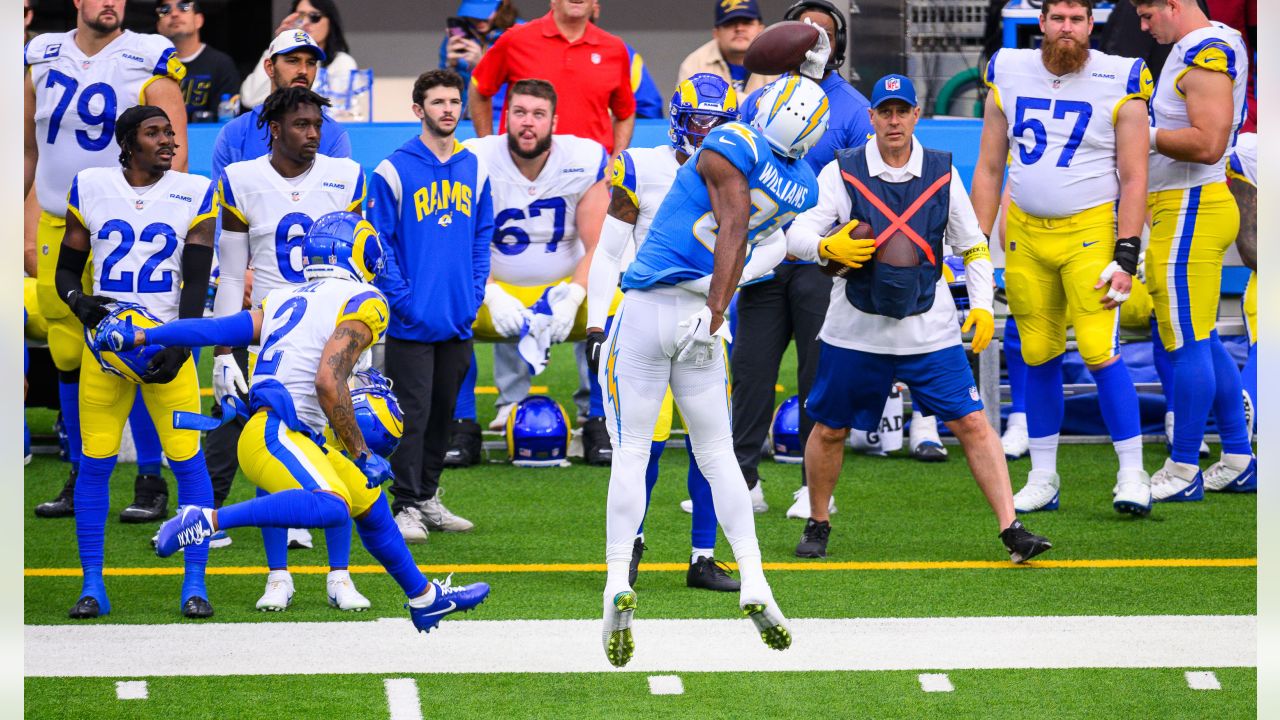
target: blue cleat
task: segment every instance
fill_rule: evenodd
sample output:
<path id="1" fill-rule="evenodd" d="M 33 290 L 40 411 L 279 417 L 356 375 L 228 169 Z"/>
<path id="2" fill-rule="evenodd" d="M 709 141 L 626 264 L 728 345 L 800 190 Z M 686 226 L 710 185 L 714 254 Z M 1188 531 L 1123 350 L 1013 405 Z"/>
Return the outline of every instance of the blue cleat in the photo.
<path id="1" fill-rule="evenodd" d="M 1176 462 L 1167 458 L 1165 465 L 1151 477 L 1151 494 L 1153 502 L 1194 502 L 1204 500 L 1204 474 L 1195 466 Z"/>
<path id="2" fill-rule="evenodd" d="M 1218 462 L 1203 472 L 1205 490 L 1217 492 L 1248 493 L 1257 493 L 1257 468 L 1256 457 L 1252 457 L 1246 467 L 1242 470 L 1237 470 L 1231 467 L 1224 462 Z"/>
<path id="3" fill-rule="evenodd" d="M 155 538 L 155 551 L 158 557 L 169 557 L 184 547 L 203 544 L 207 538 L 213 537 L 214 531 L 202 508 L 193 505 L 179 507 L 177 515 L 162 524 Z"/>
<path id="4" fill-rule="evenodd" d="M 424 607 L 416 607 L 407 602 L 404 607 L 409 610 L 412 623 L 419 632 L 428 633 L 437 626 L 444 617 L 453 613 L 470 611 L 484 602 L 491 588 L 485 583 L 481 582 L 463 586 L 452 587 L 450 575 L 444 582 L 430 581 L 436 590 L 436 597 L 432 603 Z"/>

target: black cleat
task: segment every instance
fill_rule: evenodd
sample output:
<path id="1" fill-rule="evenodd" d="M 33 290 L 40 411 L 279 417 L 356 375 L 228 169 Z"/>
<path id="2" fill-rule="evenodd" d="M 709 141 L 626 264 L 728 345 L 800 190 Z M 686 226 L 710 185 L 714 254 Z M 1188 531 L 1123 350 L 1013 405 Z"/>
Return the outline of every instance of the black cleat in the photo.
<path id="1" fill-rule="evenodd" d="M 92 619 L 97 618 L 101 615 L 100 606 L 98 600 L 90 595 L 87 595 L 80 598 L 70 611 L 68 616 L 72 619 Z"/>
<path id="2" fill-rule="evenodd" d="M 212 617 L 215 612 L 208 600 L 199 596 L 192 596 L 183 604 L 182 611 L 183 616 L 192 619 L 200 619 Z"/>
<path id="3" fill-rule="evenodd" d="M 1019 520 L 1015 520 L 1011 525 L 1000 533 L 999 537 L 1009 552 L 1011 561 L 1016 564 L 1022 563 L 1052 548 L 1052 544 L 1047 538 L 1036 535 L 1027 530 Z"/>
<path id="4" fill-rule="evenodd" d="M 806 523 L 802 538 L 795 551 L 795 556 L 803 558 L 825 558 L 827 554 L 827 546 L 831 529 L 828 521 L 817 522 L 810 518 Z"/>
<path id="5" fill-rule="evenodd" d="M 946 449 L 942 446 L 931 441 L 926 441 L 921 443 L 911 451 L 911 455 L 915 460 L 923 462 L 946 462 L 948 457 Z"/>
<path id="6" fill-rule="evenodd" d="M 741 590 L 741 583 L 730 575 L 727 566 L 711 557 L 702 557 L 690 564 L 686 578 L 687 587 L 693 588 L 724 592 L 737 592 Z"/>
<path id="7" fill-rule="evenodd" d="M 598 466 L 610 466 L 612 459 L 612 447 L 606 424 L 605 418 L 601 417 L 587 418 L 582 425 L 582 438 L 584 459 L 589 465 Z"/>
<path id="8" fill-rule="evenodd" d="M 638 570 L 644 551 L 648 549 L 641 537 L 637 537 L 634 542 L 632 556 L 629 568 L 629 584 L 634 590 L 638 575 Z"/>
<path id="9" fill-rule="evenodd" d="M 475 420 L 460 419 L 453 421 L 448 448 L 444 458 L 444 466 L 455 468 L 469 467 L 480 462 L 483 457 L 483 449 L 481 427 Z"/>
<path id="10" fill-rule="evenodd" d="M 167 516 L 167 502 L 168 498 L 167 489 L 163 477 L 156 475 L 138 475 L 135 482 L 135 497 L 132 504 L 122 510 L 119 516 L 120 522 L 133 524 L 155 522 L 161 522 Z"/>
<path id="11" fill-rule="evenodd" d="M 53 500 L 37 505 L 34 511 L 37 517 L 46 518 L 74 517 L 74 492 L 78 470 L 73 466 L 69 474 L 68 479 L 59 494 Z"/>

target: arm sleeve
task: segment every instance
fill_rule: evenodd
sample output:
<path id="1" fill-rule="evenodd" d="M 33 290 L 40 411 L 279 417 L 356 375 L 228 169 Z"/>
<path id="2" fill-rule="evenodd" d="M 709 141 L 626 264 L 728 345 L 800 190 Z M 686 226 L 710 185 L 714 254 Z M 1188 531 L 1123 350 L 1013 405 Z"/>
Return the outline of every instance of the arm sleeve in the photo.
<path id="1" fill-rule="evenodd" d="M 399 175 L 389 161 L 384 160 L 376 169 L 370 184 L 367 218 L 377 231 L 387 255 L 384 266 L 375 283 L 384 293 L 392 310 L 396 313 L 407 318 L 412 316 L 409 287 L 402 270 L 397 250 L 400 240 L 398 235 L 399 201 Z"/>
<path id="2" fill-rule="evenodd" d="M 496 94 L 505 82 L 507 70 L 506 63 L 507 47 L 510 41 L 511 32 L 507 32 L 502 35 L 483 55 L 472 72 L 472 82 L 480 94 L 490 98 Z"/>
<path id="3" fill-rule="evenodd" d="M 144 334 L 148 344 L 192 348 L 219 345 L 242 347 L 254 343 L 253 315 L 251 311 L 242 311 L 226 317 L 182 319 L 144 330 Z"/>
<path id="4" fill-rule="evenodd" d="M 633 238 L 635 226 L 610 215 L 606 215 L 588 274 L 587 313 L 587 327 L 598 327 L 603 328 L 612 300 L 617 289 L 622 259 L 629 244 Z"/>
<path id="5" fill-rule="evenodd" d="M 263 102 L 271 90 L 271 82 L 262 65 L 267 58 L 267 50 L 258 60 L 253 69 L 243 82 L 240 91 L 242 107 L 255 107 Z"/>
<path id="6" fill-rule="evenodd" d="M 739 287 L 751 284 L 771 274 L 775 268 L 785 257 L 787 249 L 787 244 L 785 236 L 782 230 L 778 229 L 756 245 L 746 263 L 739 283 Z"/>
<path id="7" fill-rule="evenodd" d="M 852 204 L 840 178 L 838 162 L 833 160 L 823 168 L 818 177 L 819 196 L 817 205 L 799 215 L 786 232 L 787 252 L 803 260 L 822 262 L 818 252 L 820 241 L 834 228 L 849 221 L 852 209 Z"/>
<path id="8" fill-rule="evenodd" d="M 977 221 L 975 212 L 956 168 L 953 166 L 951 172 L 949 221 L 946 232 L 946 243 L 955 251 L 964 257 L 966 281 L 971 306 L 992 312 L 993 306 L 993 269 L 987 240 L 981 231 Z"/>
<path id="9" fill-rule="evenodd" d="M 240 311 L 243 304 L 244 282 L 244 274 L 249 262 L 248 233 L 223 230 L 218 240 L 219 280 L 214 302 L 214 315 L 219 317 L 232 315 Z"/>
<path id="10" fill-rule="evenodd" d="M 60 251 L 55 273 L 55 287 L 60 299 L 65 303 L 72 292 L 82 290 L 82 279 L 84 270 L 89 258 L 89 252 L 74 249 L 64 245 Z"/>
<path id="11" fill-rule="evenodd" d="M 491 182 L 485 174 L 479 192 L 479 200 L 476 211 L 477 212 L 476 233 L 473 239 L 473 280 L 476 302 L 475 307 L 477 311 L 483 302 L 490 271 L 491 254 L 490 247 L 494 230 L 494 214 Z"/>
<path id="12" fill-rule="evenodd" d="M 181 265 L 182 279 L 183 283 L 179 299 L 178 318 L 197 318 L 203 315 L 213 255 L 212 248 L 204 245 L 184 244 Z"/>

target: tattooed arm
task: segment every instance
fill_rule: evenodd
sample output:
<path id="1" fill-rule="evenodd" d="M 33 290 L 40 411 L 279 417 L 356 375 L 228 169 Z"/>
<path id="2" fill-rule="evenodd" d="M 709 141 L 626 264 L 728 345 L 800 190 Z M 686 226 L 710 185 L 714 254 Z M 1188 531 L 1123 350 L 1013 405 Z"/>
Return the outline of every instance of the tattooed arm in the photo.
<path id="1" fill-rule="evenodd" d="M 1234 179 L 1228 184 L 1238 204 L 1240 219 L 1240 228 L 1236 244 L 1237 249 L 1244 265 L 1255 271 L 1257 270 L 1257 190 L 1252 184 Z"/>
<path id="2" fill-rule="evenodd" d="M 351 457 L 355 458 L 368 451 L 356 421 L 348 387 L 346 382 L 359 356 L 373 342 L 373 333 L 365 323 L 355 320 L 346 320 L 338 325 L 323 351 L 315 382 L 318 400 L 329 421 L 330 426 Z"/>

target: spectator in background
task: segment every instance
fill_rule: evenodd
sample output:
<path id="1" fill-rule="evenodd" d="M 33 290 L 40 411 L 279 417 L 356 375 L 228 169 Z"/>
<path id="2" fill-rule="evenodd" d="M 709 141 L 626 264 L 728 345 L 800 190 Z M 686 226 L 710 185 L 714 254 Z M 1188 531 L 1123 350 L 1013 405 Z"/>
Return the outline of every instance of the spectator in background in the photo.
<path id="1" fill-rule="evenodd" d="M 636 117 L 642 119 L 658 119 L 667 117 L 667 104 L 644 63 L 644 59 L 629 43 L 625 43 L 630 58 L 630 68 L 631 88 L 636 100 Z M 592 24 L 599 25 L 600 6 L 597 0 L 592 17 Z"/>
<path id="2" fill-rule="evenodd" d="M 157 33 L 167 38 L 174 44 L 179 58 L 186 67 L 187 72 L 181 86 L 190 122 L 212 122 L 218 120 L 218 107 L 224 94 L 234 99 L 239 94 L 240 78 L 231 56 L 202 42 L 200 34 L 205 18 L 196 0 L 156 0 Z"/>
<path id="3" fill-rule="evenodd" d="M 333 100 L 343 99 L 347 93 L 352 72 L 358 69 L 357 63 L 349 53 L 336 3 L 331 0 L 292 0 L 290 15 L 286 16 L 273 33 L 277 37 L 285 31 L 299 29 L 305 31 L 324 52 L 313 89 L 319 94 Z M 241 104 L 246 107 L 259 105 L 275 88 L 265 70 L 268 54 L 264 53 L 258 65 L 241 86 Z M 336 107 L 345 107 L 345 103 L 338 103 Z"/>
<path id="4" fill-rule="evenodd" d="M 34 12 L 32 6 L 32 0 L 24 0 L 24 44 L 34 38 L 38 34 L 33 32 L 29 29 L 34 17 Z"/>
<path id="5" fill-rule="evenodd" d="M 595 140 L 605 146 L 611 154 L 626 148 L 630 142 L 635 122 L 635 98 L 632 90 L 630 57 L 624 41 L 592 24 L 591 19 L 596 10 L 596 0 L 551 0 L 548 14 L 505 32 L 483 57 L 475 68 L 470 89 L 471 114 L 477 137 L 493 135 L 492 99 L 501 87 L 523 79 L 538 78 L 552 82 L 559 99 L 557 132 Z M 498 132 L 505 132 L 505 113 Z"/>
<path id="6" fill-rule="evenodd" d="M 445 38 L 441 41 L 439 68 L 453 70 L 463 79 L 464 87 L 470 87 L 472 71 L 488 48 L 509 28 L 524 21 L 519 20 L 518 12 L 511 0 L 462 0 L 455 18 L 448 18 Z M 498 90 L 493 99 L 494 117 L 501 117 L 506 90 L 505 86 Z M 463 98 L 464 117 L 468 109 L 468 94 L 464 89 Z"/>
<path id="7" fill-rule="evenodd" d="M 765 26 L 756 0 L 717 0 L 712 40 L 690 53 L 681 64 L 678 75 L 678 82 L 696 73 L 703 72 L 718 75 L 732 84 L 742 97 L 773 81 L 778 76 L 769 76 L 750 73 L 742 64 L 747 48 Z"/>

